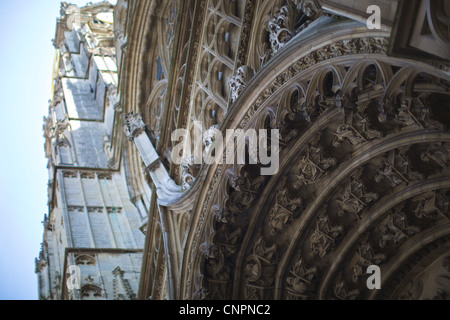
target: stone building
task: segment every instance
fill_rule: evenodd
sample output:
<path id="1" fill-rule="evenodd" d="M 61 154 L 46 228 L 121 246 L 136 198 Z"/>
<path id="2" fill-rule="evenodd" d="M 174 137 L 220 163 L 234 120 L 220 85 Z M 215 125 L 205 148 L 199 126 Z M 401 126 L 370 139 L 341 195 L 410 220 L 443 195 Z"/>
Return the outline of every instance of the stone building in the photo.
<path id="1" fill-rule="evenodd" d="M 140 229 L 147 215 L 144 202 L 136 205 L 136 199 L 130 199 L 124 172 L 124 163 L 121 152 L 112 145 L 111 141 L 122 129 L 116 125 L 118 115 L 115 109 L 118 99 L 116 90 L 118 82 L 114 43 L 113 20 L 113 6 L 106 2 L 80 8 L 66 3 L 61 3 L 61 18 L 57 20 L 56 33 L 53 42 L 56 49 L 54 68 L 52 97 L 49 103 L 49 114 L 44 120 L 45 151 L 48 162 L 49 181 L 48 188 L 48 201 L 49 213 L 44 218 L 44 235 L 41 253 L 36 261 L 36 271 L 39 276 L 39 299 L 137 299 L 145 236 Z"/>
<path id="2" fill-rule="evenodd" d="M 90 61 L 112 54 L 118 70 L 98 73 L 114 74 L 112 82 L 103 79 L 105 102 L 102 114 L 92 104 L 82 103 L 86 119 L 85 127 L 90 129 L 90 140 L 77 143 L 76 118 L 71 118 L 70 102 L 77 99 L 68 86 L 83 92 L 66 73 L 72 70 L 59 62 L 60 75 L 55 78 L 56 93 L 61 86 L 70 125 L 58 126 L 58 96 L 53 97 L 50 108 L 55 116 L 46 120 L 47 153 L 51 159 L 50 210 L 42 257 L 38 262 L 41 280 L 57 271 L 45 254 L 55 256 L 55 243 L 60 226 L 58 217 L 70 217 L 68 195 L 80 196 L 66 181 L 68 173 L 79 186 L 102 181 L 103 174 L 111 172 L 118 191 L 112 199 L 121 198 L 131 233 L 140 229 L 145 235 L 137 299 L 440 299 L 450 297 L 450 137 L 449 2 L 436 0 L 394 1 L 304 0 L 119 0 L 114 8 L 113 34 L 104 15 L 84 17 L 83 10 L 94 12 L 95 4 L 81 9 L 81 25 L 100 23 L 110 31 L 93 49 L 82 27 L 71 33 L 69 18 L 60 20 L 57 30 L 63 30 L 68 44 L 71 34 L 81 34 L 78 48 L 86 48 Z M 232 156 L 244 150 L 244 163 L 226 161 L 227 151 L 217 142 L 229 129 L 273 133 L 255 140 L 245 134 L 239 135 Z M 130 272 L 117 262 L 122 272 L 100 269 L 101 276 L 132 283 Z M 262 174 L 271 164 L 261 160 L 261 148 L 280 159 L 275 174 Z M 201 146 L 215 161 L 196 162 L 195 152 Z M 371 270 L 379 271 L 381 289 L 371 289 Z M 67 48 L 75 73 L 81 56 Z M 254 141 L 259 142 L 259 162 L 251 163 Z M 91 180 L 83 178 L 89 166 L 99 167 Z M 68 261 L 76 243 L 63 243 Z M 86 195 L 80 212 L 90 221 Z M 96 102 L 99 79 L 95 78 L 91 96 Z M 105 159 L 106 167 L 83 163 L 92 161 Z M 79 83 L 91 84 L 91 71 Z M 91 127 L 102 124 L 106 137 Z M 89 229 L 73 229 L 72 237 Z M 173 136 L 178 128 L 189 135 Z M 112 205 L 102 199 L 105 212 Z M 130 253 L 121 252 L 116 258 L 123 259 Z M 57 31 L 55 43 L 64 37 Z M 138 250 L 126 245 L 120 250 Z M 189 139 L 200 132 L 200 139 Z"/>

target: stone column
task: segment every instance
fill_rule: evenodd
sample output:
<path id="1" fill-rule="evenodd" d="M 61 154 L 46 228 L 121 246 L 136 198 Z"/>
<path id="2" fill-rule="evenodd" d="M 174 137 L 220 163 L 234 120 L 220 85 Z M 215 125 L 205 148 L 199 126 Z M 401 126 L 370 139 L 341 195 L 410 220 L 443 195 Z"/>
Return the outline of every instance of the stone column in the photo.
<path id="1" fill-rule="evenodd" d="M 175 289 L 177 286 L 177 275 L 176 246 L 174 240 L 175 234 L 168 215 L 166 211 L 160 206 L 166 206 L 170 203 L 176 201 L 183 194 L 182 187 L 177 185 L 170 177 L 167 171 L 161 162 L 160 158 L 156 150 L 145 131 L 145 124 L 140 114 L 135 114 L 131 112 L 125 116 L 124 131 L 129 140 L 134 142 L 142 158 L 154 184 L 157 192 L 157 202 L 161 219 L 162 227 L 164 235 L 164 242 L 165 254 L 167 261 L 169 280 L 169 294 L 173 300 L 176 298 L 175 293 Z"/>
<path id="2" fill-rule="evenodd" d="M 149 171 L 152 180 L 157 191 L 158 199 L 158 204 L 165 205 L 179 198 L 182 194 L 182 190 L 181 186 L 178 186 L 169 175 L 166 169 L 162 164 L 159 156 L 156 150 L 145 131 L 146 126 L 140 114 L 135 114 L 132 112 L 125 116 L 124 131 L 129 140 L 134 142 L 144 162 L 146 167 Z"/>

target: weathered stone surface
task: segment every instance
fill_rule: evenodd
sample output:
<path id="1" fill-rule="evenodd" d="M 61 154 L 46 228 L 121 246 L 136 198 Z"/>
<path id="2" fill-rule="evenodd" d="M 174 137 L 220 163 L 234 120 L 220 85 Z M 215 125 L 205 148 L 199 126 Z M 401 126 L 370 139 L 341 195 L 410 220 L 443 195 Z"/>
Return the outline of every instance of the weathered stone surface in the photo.
<path id="1" fill-rule="evenodd" d="M 131 201 L 125 180 L 123 168 L 111 166 L 117 153 L 117 142 L 109 140 L 109 147 L 105 147 L 105 136 L 114 132 L 116 123 L 112 120 L 116 117 L 114 107 L 118 99 L 114 87 L 117 83 L 117 68 L 112 57 L 95 52 L 87 52 L 86 35 L 92 41 L 113 39 L 112 29 L 105 25 L 93 32 L 87 30 L 97 12 L 112 12 L 112 8 L 107 2 L 80 8 L 66 7 L 63 2 L 62 9 L 65 14 L 64 19 L 71 19 L 72 10 L 81 12 L 83 28 L 75 24 L 72 30 L 64 31 L 61 24 L 57 24 L 57 34 L 62 36 L 55 41 L 55 46 L 61 54 L 60 73 L 55 75 L 55 93 L 50 105 L 50 113 L 45 128 L 47 156 L 49 160 L 49 214 L 45 218 L 42 250 L 37 261 L 36 270 L 39 280 L 39 299 L 137 299 L 144 235 L 141 231 L 142 221 L 147 215 L 145 207 L 138 209 Z M 79 276 L 79 286 L 72 288 L 67 285 L 68 276 Z M 64 265 L 68 266 L 68 270 L 62 270 Z"/>
<path id="2" fill-rule="evenodd" d="M 80 16 L 69 18 L 78 8 L 63 3 L 64 18 L 58 25 L 54 42 L 61 58 L 49 115 L 44 124 L 45 148 L 49 161 L 49 213 L 46 218 L 43 248 L 36 265 L 44 298 L 135 299 L 441 299 L 449 296 L 450 206 L 450 132 L 448 52 L 448 6 L 445 1 L 406 1 L 302 0 L 183 0 L 133 1 L 119 0 L 114 10 L 114 22 L 103 21 L 97 12 L 113 10 L 104 3 L 80 8 Z M 279 131 L 281 139 L 266 136 L 258 147 L 279 155 L 279 170 L 271 176 L 260 175 L 267 163 L 196 163 L 194 155 L 183 149 L 181 165 L 172 159 L 172 152 L 178 152 L 170 136 L 178 128 L 191 134 L 191 139 L 183 138 L 184 148 L 214 150 L 218 160 L 226 160 L 226 150 L 211 147 L 229 129 Z M 60 286 L 68 275 L 58 268 L 57 256 L 81 266 L 83 288 L 72 292 Z M 382 290 L 373 290 L 366 284 L 368 267 L 379 266 Z M 371 4 L 381 8 L 381 29 L 370 29 L 366 24 Z M 139 293 L 131 273 L 142 264 Z M 248 138 L 248 155 L 253 154 L 252 139 Z M 145 232 L 146 252 L 141 254 Z M 94 266 L 103 265 L 100 271 L 94 272 Z"/>

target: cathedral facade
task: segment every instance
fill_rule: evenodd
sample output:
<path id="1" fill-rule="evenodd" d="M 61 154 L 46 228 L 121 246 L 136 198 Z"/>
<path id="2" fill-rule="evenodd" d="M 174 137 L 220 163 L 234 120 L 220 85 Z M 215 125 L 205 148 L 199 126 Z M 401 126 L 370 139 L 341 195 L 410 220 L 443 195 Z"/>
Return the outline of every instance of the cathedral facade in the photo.
<path id="1" fill-rule="evenodd" d="M 49 104 L 49 114 L 44 120 L 45 151 L 48 162 L 49 181 L 48 186 L 48 202 L 49 212 L 44 218 L 44 235 L 41 252 L 36 262 L 39 286 L 39 299 L 72 299 L 76 300 L 105 299 L 137 299 L 145 238 L 140 228 L 147 217 L 145 204 L 130 198 L 124 171 L 124 163 L 112 147 L 111 140 L 117 133 L 114 106 L 117 102 L 116 88 L 118 81 L 114 50 L 113 7 L 106 2 L 80 8 L 66 3 L 61 3 L 61 18 L 57 20 L 56 33 L 53 41 L 56 51 L 53 75 L 52 97 Z"/>
<path id="2" fill-rule="evenodd" d="M 49 160 L 49 214 L 45 218 L 44 247 L 37 262 L 41 297 L 57 299 L 379 299 L 444 299 L 450 297 L 450 68 L 449 3 L 437 0 L 394 1 L 302 0 L 119 0 L 114 8 L 105 2 L 80 8 L 63 3 L 54 42 L 57 53 L 49 115 L 45 120 L 46 153 Z M 239 132 L 231 150 L 218 143 L 230 131 Z M 276 162 L 276 170 L 267 170 L 272 164 L 264 160 L 262 149 Z M 252 132 L 268 134 L 254 138 Z"/>

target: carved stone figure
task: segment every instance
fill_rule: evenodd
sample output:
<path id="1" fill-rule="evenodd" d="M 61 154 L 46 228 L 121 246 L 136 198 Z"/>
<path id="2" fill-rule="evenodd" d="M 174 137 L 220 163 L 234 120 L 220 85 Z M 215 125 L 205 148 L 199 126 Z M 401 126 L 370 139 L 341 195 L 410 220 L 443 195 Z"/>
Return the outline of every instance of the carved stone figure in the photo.
<path id="1" fill-rule="evenodd" d="M 271 232 L 274 233 L 278 231 L 281 231 L 285 226 L 287 224 L 292 220 L 293 214 L 285 208 L 279 207 L 280 208 L 274 207 L 271 212 L 269 218 L 269 224 L 271 228 Z"/>
<path id="2" fill-rule="evenodd" d="M 353 117 L 353 121 L 352 123 L 354 128 L 360 136 L 364 137 L 365 140 L 368 141 L 382 137 L 383 135 L 380 131 L 373 129 L 372 130 L 369 126 L 369 121 L 366 116 L 359 112 L 356 112 Z"/>
<path id="3" fill-rule="evenodd" d="M 445 129 L 444 128 L 443 124 L 433 118 L 429 106 L 425 103 L 426 98 L 423 94 L 417 97 L 408 97 L 403 93 L 395 98 L 387 99 L 379 102 L 378 117 L 378 121 L 382 123 L 390 122 L 391 123 L 403 127 L 417 126 L 423 128 L 435 128 L 441 130 Z"/>
<path id="4" fill-rule="evenodd" d="M 410 110 L 410 105 L 411 101 L 409 99 L 407 100 L 403 97 L 400 101 L 400 105 L 397 109 L 397 113 L 395 116 L 395 120 L 401 124 L 403 126 L 412 126 L 418 124 L 418 123 L 413 115 Z"/>
<path id="5" fill-rule="evenodd" d="M 271 227 L 272 233 L 282 230 L 286 224 L 292 220 L 294 213 L 302 204 L 302 199 L 298 197 L 298 198 L 291 199 L 287 187 L 285 187 L 277 191 L 275 204 L 270 213 L 269 218 L 269 223 Z"/>
<path id="6" fill-rule="evenodd" d="M 450 201 L 446 194 L 446 190 L 437 190 L 428 192 L 414 198 L 412 203 L 417 203 L 416 208 L 413 210 L 417 218 L 424 219 L 422 218 L 437 220 L 441 218 L 448 218 L 449 213 Z"/>
<path id="7" fill-rule="evenodd" d="M 411 105 L 411 109 L 417 120 L 426 128 L 433 128 L 441 130 L 444 130 L 444 125 L 436 119 L 433 119 L 429 106 L 425 103 L 426 98 L 422 94 L 417 97 L 412 98 Z"/>
<path id="8" fill-rule="evenodd" d="M 372 247 L 368 241 L 364 241 L 359 244 L 358 248 L 357 253 L 359 257 L 357 262 L 352 269 L 353 273 L 353 279 L 352 277 L 353 282 L 357 283 L 359 281 L 359 277 L 363 274 L 368 266 L 373 265 L 379 265 L 387 260 L 387 255 L 379 253 L 375 253 Z"/>
<path id="9" fill-rule="evenodd" d="M 409 225 L 406 215 L 401 211 L 397 207 L 390 213 L 388 221 L 381 225 L 377 228 L 381 233 L 381 238 L 378 245 L 382 248 L 386 247 L 387 244 L 392 241 L 395 245 L 399 244 L 402 240 L 406 239 L 420 231 L 420 227 Z"/>
<path id="10" fill-rule="evenodd" d="M 321 257 L 325 256 L 328 252 L 330 250 L 334 247 L 337 237 L 343 233 L 343 227 L 338 225 L 336 226 L 331 226 L 328 218 L 325 214 L 317 218 L 316 227 L 314 231 L 310 237 L 310 243 L 311 255 L 318 255 Z"/>
<path id="11" fill-rule="evenodd" d="M 398 149 L 389 151 L 385 158 L 383 165 L 380 167 L 375 176 L 375 181 L 380 182 L 383 180 L 388 181 L 391 186 L 395 187 L 403 183 L 408 183 L 412 181 L 422 180 L 423 178 L 422 174 L 415 172 L 411 170 L 409 161 L 406 155 L 407 148 L 402 148 Z"/>
<path id="12" fill-rule="evenodd" d="M 374 253 L 374 252 L 369 242 L 364 241 L 359 245 L 358 250 L 358 252 L 362 262 L 363 261 L 365 262 L 363 263 L 368 263 L 378 265 L 385 261 L 386 261 L 387 257 L 385 254 Z"/>
<path id="13" fill-rule="evenodd" d="M 216 219 L 218 222 L 226 224 L 231 222 L 232 217 L 232 213 L 229 209 L 228 207 L 220 208 L 218 206 L 213 208 L 214 215 Z"/>
<path id="14" fill-rule="evenodd" d="M 210 298 L 210 294 L 208 289 L 204 287 L 201 287 L 201 288 L 195 291 L 193 296 L 193 300 L 206 300 Z"/>
<path id="15" fill-rule="evenodd" d="M 419 277 L 415 279 L 408 282 L 403 290 L 399 295 L 399 299 L 402 300 L 418 300 L 423 292 L 423 288 L 424 286 L 422 277 Z"/>
<path id="16" fill-rule="evenodd" d="M 136 136 L 145 131 L 146 126 L 141 115 L 137 113 L 130 112 L 130 113 L 125 116 L 124 119 L 124 131 L 129 140 L 132 141 Z"/>
<path id="17" fill-rule="evenodd" d="M 342 216 L 346 212 L 351 213 L 355 215 L 359 218 L 361 218 L 360 215 L 363 209 L 378 198 L 377 194 L 370 192 L 369 193 L 360 179 L 362 172 L 361 170 L 358 170 L 350 177 L 350 181 L 344 186 L 343 190 L 340 194 L 336 201 L 339 205 L 338 216 Z"/>
<path id="18" fill-rule="evenodd" d="M 206 148 L 207 151 L 209 147 L 212 143 L 213 143 L 217 134 L 220 133 L 219 127 L 217 124 L 212 126 L 203 133 L 203 143 Z"/>
<path id="19" fill-rule="evenodd" d="M 450 153 L 450 149 L 447 144 L 437 143 L 428 146 L 426 151 L 421 153 L 420 157 L 422 161 L 427 162 L 433 161 L 434 162 L 440 166 L 444 171 L 449 171 L 450 165 L 450 161 L 448 156 Z"/>
<path id="20" fill-rule="evenodd" d="M 316 1 L 312 0 L 293 0 L 295 1 L 293 2 L 297 4 L 297 8 L 299 9 L 310 18 L 315 18 L 320 14 L 321 10 L 320 6 L 318 6 Z"/>
<path id="21" fill-rule="evenodd" d="M 231 98 L 232 102 L 235 102 L 247 84 L 253 76 L 254 73 L 251 67 L 247 66 L 240 66 L 236 71 L 236 73 L 234 77 L 233 76 L 229 82 L 229 84 L 231 91 Z"/>
<path id="22" fill-rule="evenodd" d="M 339 300 L 354 300 L 359 296 L 360 292 L 356 289 L 348 290 L 342 276 L 335 282 L 333 289 L 334 289 L 334 291 L 335 297 Z"/>
<path id="23" fill-rule="evenodd" d="M 205 243 L 201 245 L 203 253 L 203 263 L 204 267 L 203 272 L 205 273 L 200 276 L 200 287 L 195 294 L 195 299 L 224 299 L 226 296 L 227 284 L 230 279 L 230 269 L 229 265 L 226 261 L 223 251 L 223 247 L 216 244 L 209 244 Z"/>
<path id="24" fill-rule="evenodd" d="M 205 270 L 207 275 L 216 280 L 221 280 L 225 281 L 229 279 L 229 269 L 225 262 L 225 258 L 221 249 L 218 245 L 212 244 L 213 245 L 208 245 L 204 251 L 205 259 Z"/>
<path id="25" fill-rule="evenodd" d="M 287 130 L 287 131 L 285 134 L 283 129 L 284 129 L 283 127 L 281 132 L 282 132 L 281 137 L 283 143 L 285 144 L 289 143 L 289 142 L 299 136 L 299 130 L 295 128 L 293 129 Z"/>
<path id="26" fill-rule="evenodd" d="M 382 133 L 376 130 L 369 128 L 368 118 L 360 112 L 354 112 L 350 123 L 343 123 L 339 126 L 334 134 L 335 138 L 332 143 L 334 147 L 339 147 L 341 143 L 345 141 L 353 145 L 358 145 L 365 142 L 382 137 Z"/>
<path id="27" fill-rule="evenodd" d="M 236 176 L 231 179 L 231 185 L 234 190 L 230 196 L 231 200 L 230 205 L 236 206 L 241 210 L 245 209 L 252 203 L 256 196 L 257 191 L 265 180 L 263 176 L 259 176 L 252 180 L 249 175 L 247 171 L 244 170 L 241 175 Z"/>
<path id="28" fill-rule="evenodd" d="M 181 170 L 182 188 L 186 190 L 187 189 L 192 186 L 195 181 L 195 176 L 199 169 L 200 165 L 196 164 L 194 164 L 194 157 L 192 156 L 190 157 L 186 157 L 182 159 L 181 160 Z"/>
<path id="29" fill-rule="evenodd" d="M 316 266 L 309 268 L 305 267 L 303 260 L 300 258 L 295 264 L 292 268 L 287 279 L 287 286 L 290 293 L 294 295 L 302 297 L 302 298 L 306 298 L 308 293 L 313 287 L 312 281 L 316 278 L 318 273 L 318 269 Z"/>
<path id="30" fill-rule="evenodd" d="M 218 228 L 214 233 L 212 237 L 214 243 L 221 247 L 221 249 L 225 257 L 228 257 L 235 253 L 237 249 L 238 243 L 242 233 L 242 228 L 238 226 L 233 227 L 226 224 L 221 224 Z"/>
<path id="31" fill-rule="evenodd" d="M 323 156 L 322 147 L 310 144 L 306 151 L 306 154 L 302 156 L 298 165 L 297 166 L 299 172 L 296 176 L 297 181 L 294 185 L 295 188 L 299 188 L 304 185 L 308 185 L 314 183 L 329 169 L 335 166 L 337 162 L 335 158 L 326 158 Z"/>
<path id="32" fill-rule="evenodd" d="M 277 255 L 277 251 L 278 247 L 275 243 L 270 246 L 266 246 L 266 243 L 261 236 L 254 244 L 252 254 L 247 258 L 247 262 L 245 268 L 245 273 L 248 284 L 249 283 L 263 287 L 268 286 L 272 284 L 274 280 L 275 266 L 274 266 Z"/>
<path id="33" fill-rule="evenodd" d="M 364 142 L 365 140 L 360 136 L 352 130 L 352 129 L 349 125 L 345 124 L 341 124 L 336 130 L 335 134 L 335 138 L 332 143 L 334 147 L 339 147 L 341 143 L 345 141 L 346 140 L 352 145 L 356 145 Z"/>

